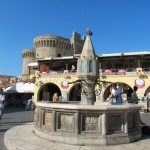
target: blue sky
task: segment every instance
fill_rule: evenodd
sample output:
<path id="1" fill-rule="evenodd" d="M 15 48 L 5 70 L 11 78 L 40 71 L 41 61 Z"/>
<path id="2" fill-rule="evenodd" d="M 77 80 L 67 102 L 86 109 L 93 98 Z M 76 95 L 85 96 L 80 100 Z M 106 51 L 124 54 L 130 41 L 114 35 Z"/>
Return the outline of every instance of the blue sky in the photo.
<path id="1" fill-rule="evenodd" d="M 21 54 L 24 49 L 29 48 L 33 48 L 33 40 L 36 36 L 43 35 L 51 33 L 51 34 L 69 38 L 70 38 L 74 30 L 82 35 L 86 35 L 85 31 L 87 27 L 92 30 L 93 34 L 92 38 L 95 50 L 97 54 L 127 52 L 146 51 L 150 51 L 150 0 L 0 0 L 0 55 L 1 53 L 0 62 L 0 75 L 22 75 L 22 59 Z"/>

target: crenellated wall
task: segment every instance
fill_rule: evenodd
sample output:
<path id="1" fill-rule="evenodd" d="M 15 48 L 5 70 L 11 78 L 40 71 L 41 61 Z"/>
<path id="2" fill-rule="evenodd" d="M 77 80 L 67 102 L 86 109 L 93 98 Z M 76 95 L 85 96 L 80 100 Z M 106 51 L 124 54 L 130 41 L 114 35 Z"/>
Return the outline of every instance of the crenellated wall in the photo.
<path id="1" fill-rule="evenodd" d="M 22 54 L 23 62 L 23 69 L 22 73 L 28 75 L 29 73 L 29 69 L 28 71 L 27 65 L 32 62 L 34 62 L 35 58 L 39 59 L 37 58 L 53 57 L 51 58 L 55 57 L 72 56 L 75 54 L 77 54 L 81 53 L 84 42 L 84 36 L 82 39 L 79 33 L 73 32 L 73 33 L 70 39 L 58 36 L 50 35 L 52 34 L 47 35 L 39 36 L 33 39 L 34 47 L 33 49 L 27 49 L 23 50 Z"/>
<path id="2" fill-rule="evenodd" d="M 40 36 L 35 38 L 34 41 L 34 46 L 36 50 L 36 58 L 52 57 L 56 57 L 67 56 L 73 55 L 73 50 L 71 46 L 70 40 L 68 39 L 67 39 L 60 37 L 51 35 L 48 35 L 44 36 Z"/>
<path id="3" fill-rule="evenodd" d="M 32 49 L 24 49 L 22 53 L 23 63 L 23 69 L 22 74 L 24 75 L 28 75 L 29 73 L 29 68 L 27 67 L 29 63 L 30 63 L 34 62 L 35 56 L 35 49 L 34 48 Z"/>

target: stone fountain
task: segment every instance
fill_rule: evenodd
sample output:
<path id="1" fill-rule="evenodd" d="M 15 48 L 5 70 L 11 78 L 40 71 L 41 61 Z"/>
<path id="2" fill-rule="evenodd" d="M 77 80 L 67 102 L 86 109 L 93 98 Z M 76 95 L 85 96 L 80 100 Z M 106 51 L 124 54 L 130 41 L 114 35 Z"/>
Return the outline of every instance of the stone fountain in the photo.
<path id="1" fill-rule="evenodd" d="M 102 103 L 99 105 L 94 105 L 95 99 L 95 86 L 99 77 L 99 65 L 98 58 L 95 54 L 94 48 L 91 39 L 92 32 L 88 29 L 87 31 L 88 35 L 87 35 L 83 49 L 80 57 L 78 60 L 77 71 L 79 80 L 74 82 L 80 82 L 82 90 L 81 93 L 81 100 L 80 104 L 72 104 L 68 102 L 67 104 L 63 103 L 36 102 L 37 107 L 35 117 L 34 132 L 36 136 L 43 138 L 50 141 L 76 145 L 112 145 L 117 144 L 128 143 L 136 141 L 141 138 L 140 119 L 139 112 L 140 106 L 134 104 L 112 105 L 106 105 Z"/>

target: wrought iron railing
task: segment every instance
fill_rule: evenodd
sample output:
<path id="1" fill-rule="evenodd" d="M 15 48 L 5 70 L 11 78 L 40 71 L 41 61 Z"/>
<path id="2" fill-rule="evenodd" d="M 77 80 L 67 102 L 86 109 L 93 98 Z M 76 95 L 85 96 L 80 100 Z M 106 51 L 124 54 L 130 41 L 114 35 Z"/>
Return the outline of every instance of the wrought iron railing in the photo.
<path id="1" fill-rule="evenodd" d="M 100 75 L 136 75 L 137 73 L 137 69 L 135 68 L 128 68 L 126 69 L 100 69 Z M 40 75 L 41 77 L 50 76 L 62 76 L 66 75 L 65 73 L 66 73 L 64 70 L 52 70 L 48 72 L 41 72 Z M 77 75 L 77 70 L 72 70 L 74 71 L 70 70 L 67 70 L 67 75 L 67 76 L 72 76 Z M 150 74 L 150 68 L 142 68 L 142 69 L 141 73 L 144 74 Z"/>
<path id="2" fill-rule="evenodd" d="M 143 74 L 150 74 L 150 68 L 141 68 L 140 72 L 136 70 L 138 69 L 136 68 L 129 68 L 125 69 L 101 69 L 100 72 L 101 75 L 135 75 L 140 73 Z"/>
<path id="3" fill-rule="evenodd" d="M 41 72 L 40 75 L 41 77 L 48 76 L 63 76 L 64 74 L 64 70 L 59 71 L 61 70 L 53 71 L 54 70 L 47 72 Z M 73 70 L 68 70 L 67 74 L 68 76 L 77 75 L 77 71 L 75 70 L 71 71 Z"/>

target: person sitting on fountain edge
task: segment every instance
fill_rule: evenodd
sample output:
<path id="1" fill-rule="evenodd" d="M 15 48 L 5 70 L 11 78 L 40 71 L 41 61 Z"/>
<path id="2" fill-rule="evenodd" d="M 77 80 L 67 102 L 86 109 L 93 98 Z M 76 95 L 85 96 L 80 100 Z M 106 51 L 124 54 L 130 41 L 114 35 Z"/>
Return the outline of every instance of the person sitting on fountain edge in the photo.
<path id="1" fill-rule="evenodd" d="M 118 104 L 122 104 L 122 99 L 121 94 L 122 92 L 120 88 L 117 88 L 117 84 L 113 83 L 115 84 L 112 84 L 112 88 L 111 95 L 109 97 L 112 103 Z"/>
<path id="2" fill-rule="evenodd" d="M 58 101 L 59 97 L 57 92 L 55 92 L 52 99 L 54 102 L 57 101 Z"/>

